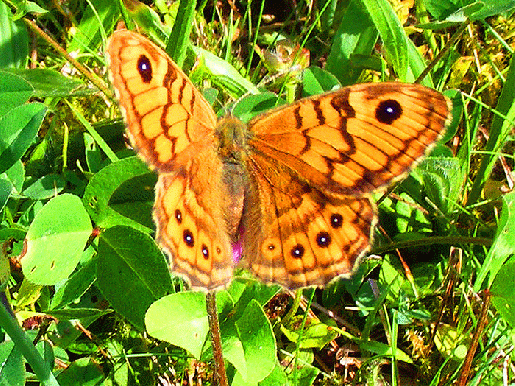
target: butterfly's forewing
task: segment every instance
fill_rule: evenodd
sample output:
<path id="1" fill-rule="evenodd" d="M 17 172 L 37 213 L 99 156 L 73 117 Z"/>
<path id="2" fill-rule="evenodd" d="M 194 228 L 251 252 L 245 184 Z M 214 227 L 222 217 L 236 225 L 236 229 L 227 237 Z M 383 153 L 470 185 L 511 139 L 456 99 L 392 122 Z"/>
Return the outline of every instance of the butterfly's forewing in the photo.
<path id="1" fill-rule="evenodd" d="M 329 194 L 346 194 L 357 195 L 370 192 L 404 176 L 431 147 L 441 135 L 449 119 L 450 101 L 441 94 L 420 85 L 395 83 L 370 83 L 346 87 L 338 91 L 300 100 L 289 106 L 279 108 L 259 116 L 248 124 L 253 137 L 248 143 L 254 152 L 276 159 L 310 184 Z"/>
<path id="2" fill-rule="evenodd" d="M 109 39 L 107 47 L 112 83 L 117 93 L 121 109 L 125 116 L 131 141 L 142 158 L 151 166 L 161 172 L 170 172 L 196 154 L 196 149 L 214 143 L 214 130 L 217 120 L 215 113 L 209 104 L 178 66 L 168 57 L 164 51 L 144 37 L 127 30 L 116 30 Z"/>
<path id="3" fill-rule="evenodd" d="M 213 289 L 228 284 L 232 277 L 232 253 L 223 210 L 224 200 L 227 195 L 226 186 L 223 182 L 223 164 L 218 154 L 215 132 L 216 116 L 212 108 L 177 65 L 171 61 L 164 51 L 142 36 L 126 30 L 117 30 L 109 40 L 107 49 L 112 80 L 127 122 L 129 136 L 133 145 L 142 159 L 158 171 L 159 178 L 156 187 L 156 201 L 154 207 L 154 217 L 156 225 L 156 237 L 160 245 L 171 257 L 171 264 L 176 272 L 186 277 L 192 286 L 203 289 Z"/>

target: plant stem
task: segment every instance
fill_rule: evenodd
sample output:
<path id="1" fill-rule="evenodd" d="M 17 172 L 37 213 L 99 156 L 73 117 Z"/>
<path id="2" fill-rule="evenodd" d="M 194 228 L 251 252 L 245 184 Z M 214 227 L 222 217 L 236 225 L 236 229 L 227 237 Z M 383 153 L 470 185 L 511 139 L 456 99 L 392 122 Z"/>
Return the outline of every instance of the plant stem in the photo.
<path id="1" fill-rule="evenodd" d="M 221 341 L 218 314 L 216 304 L 216 291 L 209 291 L 206 296 L 206 302 L 208 318 L 209 323 L 214 356 L 215 372 L 215 378 L 217 386 L 228 386 L 228 382 L 226 374 L 225 365 L 223 357 Z"/>

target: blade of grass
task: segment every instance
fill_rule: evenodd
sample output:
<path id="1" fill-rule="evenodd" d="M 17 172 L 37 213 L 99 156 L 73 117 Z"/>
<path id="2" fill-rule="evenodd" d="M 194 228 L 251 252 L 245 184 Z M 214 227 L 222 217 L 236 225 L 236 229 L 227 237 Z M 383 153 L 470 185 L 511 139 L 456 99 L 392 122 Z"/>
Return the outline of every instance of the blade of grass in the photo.
<path id="1" fill-rule="evenodd" d="M 390 4 L 387 0 L 360 0 L 368 11 L 369 15 L 378 31 L 384 44 L 385 50 L 395 70 L 397 75 L 401 80 L 405 81 L 408 74 L 408 40 L 400 22 Z"/>
<path id="2" fill-rule="evenodd" d="M 481 162 L 480 167 L 467 200 L 467 205 L 472 205 L 476 203 L 479 198 L 484 185 L 488 179 L 507 136 L 510 132 L 512 127 L 511 121 L 515 120 L 515 58 L 512 58 L 507 76 L 495 110 L 509 118 L 504 120 L 496 114 L 493 118 L 489 137 L 484 150 L 484 156 Z"/>
<path id="3" fill-rule="evenodd" d="M 182 67 L 186 54 L 186 49 L 189 43 L 190 34 L 193 24 L 193 19 L 195 10 L 196 2 L 195 0 L 181 0 L 179 6 L 176 19 L 167 43 L 166 51 L 179 67 Z"/>
<path id="4" fill-rule="evenodd" d="M 97 143 L 100 148 L 107 156 L 112 163 L 118 161 L 118 157 L 116 155 L 109 146 L 82 114 L 82 113 L 75 108 L 72 104 L 65 99 L 63 100 L 69 107 L 78 120 L 82 123 L 88 132 L 93 138 Z"/>

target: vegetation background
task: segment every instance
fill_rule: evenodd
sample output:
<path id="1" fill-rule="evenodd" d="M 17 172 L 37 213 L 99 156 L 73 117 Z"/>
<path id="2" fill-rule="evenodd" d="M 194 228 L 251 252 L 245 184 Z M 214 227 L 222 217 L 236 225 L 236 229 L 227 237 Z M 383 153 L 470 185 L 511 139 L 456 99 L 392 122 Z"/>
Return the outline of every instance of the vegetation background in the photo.
<path id="1" fill-rule="evenodd" d="M 515 1 L 476 2 L 472 0 L 355 0 L 212 2 L 117 2 L 97 0 L 65 2 L 6 0 L 0 3 L 0 236 L 0 280 L 3 290 L 0 311 L 0 385 L 92 385 L 215 385 L 205 294 L 183 291 L 182 281 L 169 273 L 163 254 L 154 243 L 151 210 L 156 178 L 125 144 L 124 127 L 107 78 L 104 50 L 106 40 L 120 20 L 162 44 L 221 114 L 229 108 L 244 120 L 279 103 L 360 82 L 395 80 L 420 82 L 443 92 L 453 100 L 453 124 L 430 156 L 388 194 L 379 197 L 380 221 L 374 249 L 351 280 L 339 280 L 325 288 L 291 293 L 257 282 L 241 271 L 228 290 L 217 292 L 218 316 L 229 385 L 514 385 L 514 325 L 515 231 L 512 130 L 515 113 L 515 66 L 512 58 Z"/>

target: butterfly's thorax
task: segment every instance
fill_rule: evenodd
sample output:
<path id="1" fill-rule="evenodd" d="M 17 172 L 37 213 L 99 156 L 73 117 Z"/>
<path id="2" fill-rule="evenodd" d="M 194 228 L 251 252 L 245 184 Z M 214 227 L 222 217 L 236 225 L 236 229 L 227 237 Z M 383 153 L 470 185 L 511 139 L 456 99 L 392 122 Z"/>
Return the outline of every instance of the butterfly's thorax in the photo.
<path id="1" fill-rule="evenodd" d="M 246 142 L 246 126 L 243 122 L 236 118 L 229 116 L 220 120 L 217 125 L 215 133 L 218 140 L 218 153 L 225 163 L 233 163 L 242 165 L 244 161 Z"/>

